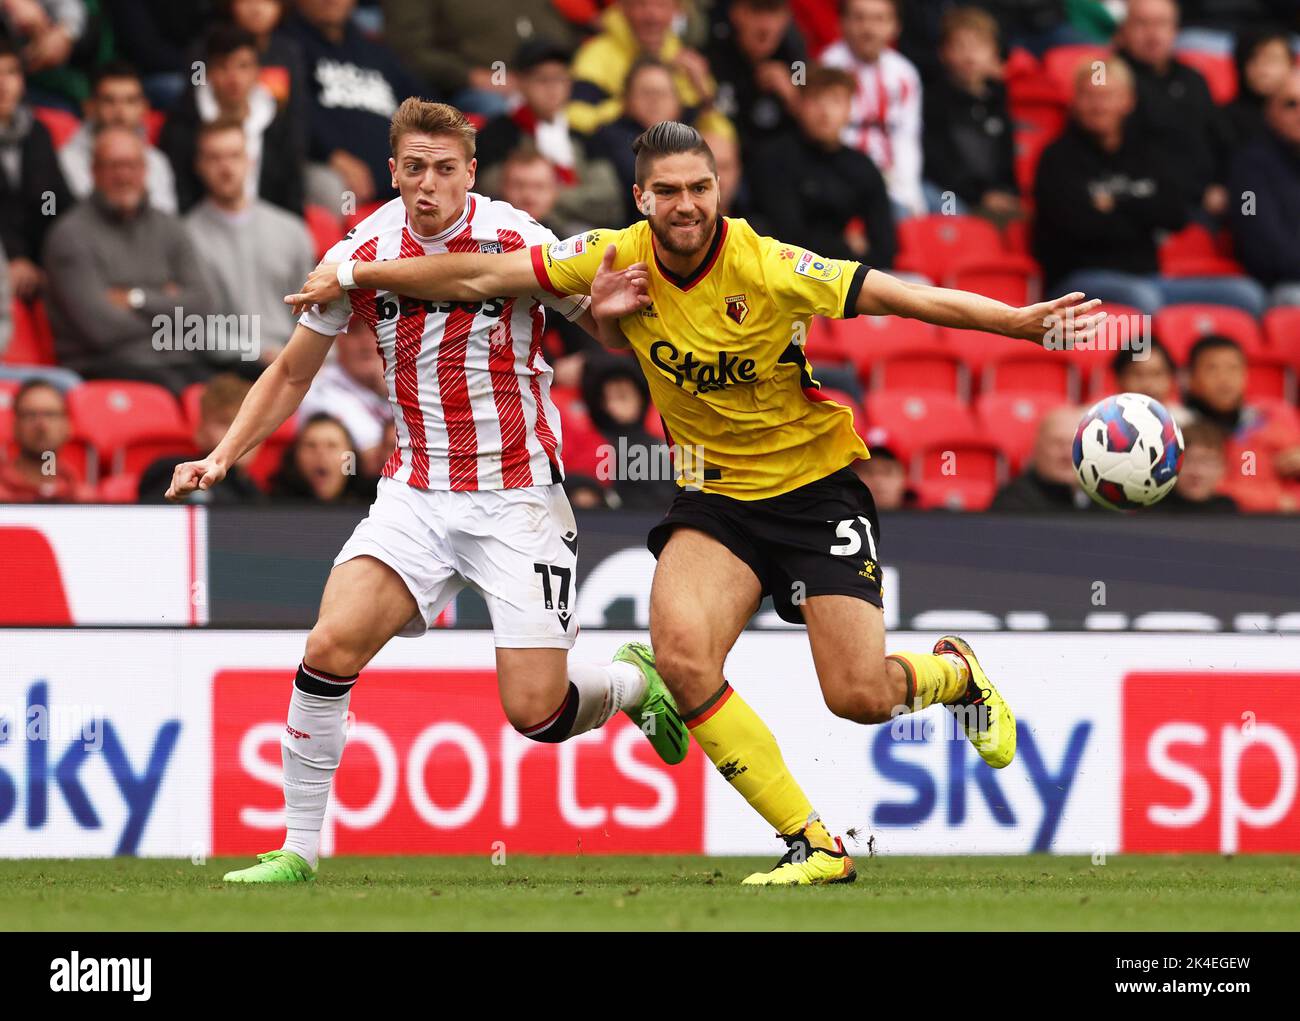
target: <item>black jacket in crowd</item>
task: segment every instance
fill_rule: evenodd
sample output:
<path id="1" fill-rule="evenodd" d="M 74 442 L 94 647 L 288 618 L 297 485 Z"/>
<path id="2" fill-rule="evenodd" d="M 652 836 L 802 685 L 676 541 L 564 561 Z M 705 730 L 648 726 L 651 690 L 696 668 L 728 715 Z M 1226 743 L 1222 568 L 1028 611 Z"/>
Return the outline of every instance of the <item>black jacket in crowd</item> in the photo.
<path id="1" fill-rule="evenodd" d="M 1188 208 L 1200 206 L 1206 187 L 1225 181 L 1230 129 L 1226 117 L 1214 102 L 1204 79 L 1198 71 L 1175 60 L 1163 74 L 1125 54 L 1124 59 L 1134 73 L 1136 88 L 1136 107 L 1129 127 L 1177 157 L 1169 165 Z"/>
<path id="2" fill-rule="evenodd" d="M 0 245 L 7 259 L 25 258 L 39 264 L 46 234 L 55 221 L 55 217 L 71 208 L 73 199 L 64 180 L 49 132 L 42 123 L 27 112 L 20 111 L 20 115 L 31 117 L 30 127 L 21 142 L 19 178 L 16 182 L 0 166 Z M 52 199 L 52 206 L 47 209 L 47 191 Z M 54 215 L 46 215 L 50 208 Z"/>
<path id="3" fill-rule="evenodd" d="M 1079 269 L 1106 269 L 1142 275 L 1157 273 L 1156 229 L 1177 230 L 1185 224 L 1187 209 L 1170 167 L 1179 154 L 1166 152 L 1127 125 L 1118 151 L 1109 153 L 1075 124 L 1070 124 L 1058 139 L 1045 148 L 1037 168 L 1034 189 L 1037 212 L 1033 232 L 1033 247 L 1050 290 L 1064 275 Z M 1116 200 L 1110 212 L 1100 212 L 1091 198 L 1095 192 L 1107 192 Z"/>
<path id="4" fill-rule="evenodd" d="M 1300 280 L 1300 149 L 1287 143 L 1271 131 L 1266 131 L 1242 148 L 1233 161 L 1229 185 L 1233 200 L 1228 207 L 1236 254 L 1251 275 L 1267 285 Z M 1253 209 L 1241 197 L 1246 193 L 1253 195 Z"/>
<path id="5" fill-rule="evenodd" d="M 991 190 L 1017 193 L 1013 126 L 1008 109 L 1005 86 L 998 82 L 990 82 L 984 96 L 976 96 L 945 76 L 925 87 L 923 98 L 923 137 L 925 177 L 943 189 L 952 191 L 965 202 L 978 206 L 984 194 Z"/>
<path id="6" fill-rule="evenodd" d="M 715 106 L 735 123 L 743 154 L 746 158 L 765 142 L 794 128 L 795 122 L 780 98 L 759 88 L 756 79 L 754 66 L 737 46 L 730 22 L 724 19 L 715 25 L 706 55 L 717 84 Z M 801 34 L 792 22 L 772 58 L 788 69 L 796 61 L 808 62 L 808 54 Z"/>
<path id="7" fill-rule="evenodd" d="M 259 197 L 298 216 L 303 216 L 304 194 L 304 156 L 305 136 L 294 116 L 293 106 L 281 107 L 264 132 L 258 190 Z M 204 197 L 204 189 L 195 167 L 198 137 L 202 124 L 192 89 L 167 118 L 159 138 L 159 148 L 168 158 L 173 168 L 179 210 L 184 214 Z"/>
<path id="8" fill-rule="evenodd" d="M 860 261 L 885 269 L 892 267 L 897 248 L 894 218 L 885 183 L 873 161 L 863 153 L 842 145 L 829 152 L 797 131 L 767 141 L 745 168 L 753 203 L 764 232 L 788 243 L 802 246 L 828 258 L 858 259 L 845 242 L 844 227 L 853 217 L 863 220 L 869 248 Z"/>
<path id="9" fill-rule="evenodd" d="M 1098 506 L 1076 485 L 1056 483 L 1046 480 L 1031 468 L 1002 487 L 995 496 L 989 509 L 994 511 L 1023 513 L 1065 511 L 1094 509 Z"/>

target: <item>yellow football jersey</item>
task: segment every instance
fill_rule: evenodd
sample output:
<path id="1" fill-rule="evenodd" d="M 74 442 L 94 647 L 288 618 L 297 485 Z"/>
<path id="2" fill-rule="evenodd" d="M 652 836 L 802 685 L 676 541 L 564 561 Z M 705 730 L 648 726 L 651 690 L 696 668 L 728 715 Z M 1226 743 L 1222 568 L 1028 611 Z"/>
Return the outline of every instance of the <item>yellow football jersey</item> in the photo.
<path id="1" fill-rule="evenodd" d="M 598 230 L 532 248 L 533 265 L 542 287 L 561 295 L 588 293 L 608 244 L 617 245 L 616 269 L 641 261 L 648 264 L 650 305 L 619 322 L 642 368 L 675 450 L 680 484 L 749 501 L 776 496 L 826 476 L 869 453 L 854 429 L 851 410 L 822 396 L 802 349 L 812 315 L 851 317 L 867 268 L 857 262 L 832 260 L 758 234 L 744 219 L 723 218 L 707 256 L 692 278 L 682 278 L 657 261 L 647 220 L 621 230 Z"/>

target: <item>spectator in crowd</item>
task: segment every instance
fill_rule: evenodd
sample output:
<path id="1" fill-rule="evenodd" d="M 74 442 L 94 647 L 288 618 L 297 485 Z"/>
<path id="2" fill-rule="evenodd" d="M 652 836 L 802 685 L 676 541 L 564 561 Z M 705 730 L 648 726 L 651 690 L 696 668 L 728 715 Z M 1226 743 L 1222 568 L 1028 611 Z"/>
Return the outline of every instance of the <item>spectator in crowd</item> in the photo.
<path id="1" fill-rule="evenodd" d="M 569 52 L 551 42 L 540 38 L 522 45 L 513 65 L 519 88 L 519 102 L 508 112 L 489 121 L 475 139 L 479 179 L 485 192 L 496 195 L 500 190 L 500 168 L 509 155 L 528 142 L 552 164 L 557 180 L 556 211 L 562 219 L 587 225 L 619 223 L 626 202 L 615 170 L 607 160 L 595 158 L 587 151 L 587 141 L 570 128 L 566 110 L 571 96 L 572 82 L 568 66 Z"/>
<path id="2" fill-rule="evenodd" d="M 249 196 L 246 182 L 252 172 L 244 128 L 238 121 L 218 120 L 200 125 L 197 137 L 196 167 L 206 196 L 185 218 L 217 307 L 223 315 L 248 316 L 247 323 L 256 323 L 257 357 L 250 360 L 240 351 L 229 351 L 230 370 L 253 376 L 274 359 L 292 334 L 296 321 L 282 299 L 284 294 L 292 293 L 315 265 L 315 245 L 304 221 L 263 199 Z"/>
<path id="3" fill-rule="evenodd" d="M 1036 170 L 1033 246 L 1050 293 L 1081 291 L 1109 302 L 1130 305 L 1150 315 L 1169 302 L 1202 302 L 1233 305 L 1258 316 L 1268 299 L 1259 283 L 1244 277 L 1203 277 L 1169 278 L 1158 275 L 1156 231 L 1180 229 L 1186 221 L 1186 210 L 1171 165 L 1179 155 L 1165 151 L 1126 122 L 1135 102 L 1132 73 L 1123 61 L 1110 58 L 1095 75 L 1092 65 L 1083 64 L 1077 72 L 1070 121 L 1061 136 L 1045 148 Z"/>
<path id="4" fill-rule="evenodd" d="M 153 106 L 169 110 L 190 84 L 193 71 L 190 46 L 194 40 L 202 38 L 213 15 L 213 0 L 189 0 L 179 3 L 174 0 L 113 0 L 106 5 L 120 56 L 140 70 L 145 90 Z"/>
<path id="5" fill-rule="evenodd" d="M 1185 403 L 1197 420 L 1211 423 L 1227 435 L 1226 476 L 1221 490 L 1231 496 L 1243 510 L 1269 512 L 1300 510 L 1296 484 L 1300 479 L 1300 429 L 1295 410 L 1285 405 L 1260 406 L 1245 401 L 1247 362 L 1241 347 L 1227 337 L 1212 334 L 1201 338 L 1192 348 L 1188 360 L 1188 382 Z"/>
<path id="6" fill-rule="evenodd" d="M 675 90 L 687 116 L 700 131 L 713 130 L 734 135 L 735 126 L 712 106 L 717 87 L 705 57 L 697 50 L 687 47 L 674 30 L 674 20 L 679 12 L 679 0 L 619 0 L 602 14 L 602 31 L 579 47 L 572 66 L 575 83 L 568 117 L 575 130 L 588 136 L 623 113 L 622 96 L 633 65 L 641 58 L 657 59 L 671 68 Z"/>
<path id="7" fill-rule="evenodd" d="M 590 218 L 568 219 L 556 208 L 561 191 L 556 168 L 530 144 L 525 143 L 509 156 L 496 175 L 500 183 L 493 190 L 500 198 L 524 212 L 562 238 L 585 231 L 595 224 Z"/>
<path id="8" fill-rule="evenodd" d="M 794 108 L 799 87 L 795 82 L 796 73 L 808 65 L 808 56 L 802 37 L 791 19 L 790 0 L 732 0 L 723 19 L 718 25 L 708 51 L 709 65 L 717 81 L 716 107 L 732 121 L 747 155 L 762 143 L 794 130 Z"/>
<path id="9" fill-rule="evenodd" d="M 301 425 L 293 442 L 285 451 L 279 470 L 272 479 L 270 490 L 273 501 L 327 505 L 367 504 L 374 500 L 377 480 L 362 474 L 356 446 L 346 427 L 329 413 L 316 413 Z"/>
<path id="10" fill-rule="evenodd" d="M 49 132 L 24 102 L 25 83 L 20 55 L 12 42 L 0 36 L 0 243 L 8 257 L 8 274 L 13 294 L 24 301 L 32 300 L 44 287 L 45 277 L 39 263 L 39 255 L 49 228 L 69 207 L 72 201 L 61 172 Z"/>
<path id="11" fill-rule="evenodd" d="M 622 508 L 633 510 L 666 510 L 678 488 L 670 473 L 658 470 L 670 464 L 666 442 L 647 431 L 645 422 L 650 406 L 649 386 L 635 361 L 623 355 L 604 354 L 588 357 L 583 375 L 582 392 L 591 422 L 606 444 L 597 465 L 602 467 L 602 477 L 608 476 Z"/>
<path id="12" fill-rule="evenodd" d="M 245 135 L 249 170 L 245 184 L 249 198 L 260 198 L 299 216 L 303 208 L 303 135 L 287 109 L 282 109 L 269 89 L 259 81 L 258 49 L 254 35 L 232 25 L 219 25 L 210 32 L 204 44 L 206 79 L 189 92 L 168 117 L 160 138 L 160 147 L 167 153 L 174 170 L 180 208 L 186 212 L 202 197 L 203 189 L 196 168 L 198 135 L 202 126 L 220 120 L 240 124 Z"/>
<path id="13" fill-rule="evenodd" d="M 1039 512 L 1089 509 L 1093 506 L 1092 501 L 1079 485 L 1072 458 L 1073 440 L 1083 408 L 1064 406 L 1045 413 L 1039 424 L 1035 444 L 1026 471 L 999 489 L 992 502 L 990 510 L 1008 512 Z"/>
<path id="14" fill-rule="evenodd" d="M 93 74 L 90 95 L 84 105 L 84 123 L 58 150 L 59 163 L 71 194 L 80 201 L 89 196 L 94 187 L 91 167 L 94 136 L 105 127 L 120 127 L 137 132 L 145 142 L 148 193 L 150 205 L 165 213 L 177 213 L 176 186 L 170 161 L 160 150 L 147 142 L 146 119 L 148 104 L 139 76 L 131 66 L 121 62 L 112 62 L 99 67 Z"/>
<path id="15" fill-rule="evenodd" d="M 879 427 L 869 430 L 865 439 L 869 446 L 871 456 L 867 459 L 856 461 L 851 467 L 871 491 L 875 506 L 880 511 L 891 511 L 914 507 L 916 503 L 916 495 L 909 486 L 906 468 L 891 445 L 891 439 L 887 431 Z"/>
<path id="16" fill-rule="evenodd" d="M 719 196 L 719 215 L 742 218 L 747 217 L 751 206 L 748 187 L 743 175 L 742 159 L 739 144 L 734 134 L 702 131 L 701 135 L 712 151 L 717 168 Z"/>
<path id="17" fill-rule="evenodd" d="M 1037 57 L 1054 46 L 1077 44 L 1094 41 L 1091 34 L 1074 26 L 1068 16 L 1069 9 L 1083 7 L 1082 3 L 1072 3 L 1068 0 L 978 0 L 978 5 L 989 11 L 997 19 L 1001 35 L 1008 47 L 1023 47 Z"/>
<path id="18" fill-rule="evenodd" d="M 430 94 L 449 96 L 451 104 L 466 112 L 494 116 L 504 113 L 517 83 L 513 79 L 517 67 L 504 65 L 524 43 L 537 38 L 550 39 L 570 49 L 577 43 L 576 31 L 549 0 L 383 0 L 385 35 L 397 55 Z"/>
<path id="19" fill-rule="evenodd" d="M 1234 60 L 1237 73 L 1238 93 L 1225 109 L 1233 151 L 1267 131 L 1265 108 L 1270 97 L 1283 87 L 1295 64 L 1289 37 L 1286 32 L 1275 29 L 1243 31 L 1237 36 L 1234 47 Z"/>
<path id="20" fill-rule="evenodd" d="M 141 503 L 163 503 L 177 464 L 204 459 L 217 446 L 233 422 L 251 386 L 247 380 L 230 373 L 218 373 L 205 385 L 199 399 L 192 450 L 159 457 L 148 465 L 140 476 L 137 499 Z M 260 444 L 251 449 L 230 468 L 222 484 L 207 490 L 195 490 L 184 502 L 191 503 L 233 505 L 265 502 L 265 495 L 247 471 L 247 467 L 255 460 L 261 448 Z"/>
<path id="21" fill-rule="evenodd" d="M 356 0 L 297 0 L 297 14 L 286 21 L 286 30 L 301 46 L 311 88 L 308 134 L 307 201 L 336 212 L 363 207 L 389 194 L 389 123 L 400 101 L 420 91 L 389 48 L 364 36 L 351 20 Z"/>
<path id="22" fill-rule="evenodd" d="M 317 374 L 299 407 L 299 417 L 306 421 L 319 413 L 328 413 L 339 419 L 355 441 L 361 473 L 371 477 L 379 475 L 387 458 L 393 449 L 393 412 L 388 397 L 384 363 L 377 348 L 375 334 L 360 316 L 353 316 L 347 330 L 337 335 L 332 356 Z"/>
<path id="23" fill-rule="evenodd" d="M 610 509 L 620 506 L 617 494 L 601 485 L 599 481 L 589 476 L 567 472 L 563 484 L 571 506 L 576 510 Z"/>
<path id="24" fill-rule="evenodd" d="M 101 32 L 91 22 L 91 14 L 96 8 L 84 0 L 4 0 L 0 5 L 0 36 L 8 36 L 20 47 L 22 59 L 28 78 L 29 91 L 35 104 L 53 106 L 74 112 L 86 95 L 85 68 L 103 58 Z"/>
<path id="25" fill-rule="evenodd" d="M 290 37 L 282 27 L 290 0 L 224 0 L 222 7 L 227 22 L 253 35 L 256 42 L 260 69 L 258 79 L 271 93 L 281 109 L 288 109 L 295 125 L 305 126 L 308 116 L 308 90 L 302 50 L 297 40 Z"/>
<path id="26" fill-rule="evenodd" d="M 1196 421 L 1182 427 L 1184 454 L 1174 489 L 1155 505 L 1156 511 L 1179 514 L 1190 513 L 1215 514 L 1236 513 L 1239 507 L 1231 497 L 1218 491 L 1224 479 L 1226 470 L 1225 450 L 1226 446 L 1224 434 L 1217 426 L 1205 421 Z"/>
<path id="27" fill-rule="evenodd" d="M 920 78 L 915 66 L 892 47 L 900 32 L 898 0 L 844 0 L 841 6 L 841 39 L 823 51 L 821 62 L 850 71 L 856 81 L 849 122 L 844 131 L 845 144 L 868 155 L 883 175 L 898 219 L 927 212 L 922 185 L 922 91 Z"/>
<path id="28" fill-rule="evenodd" d="M 1178 389 L 1174 364 L 1167 348 L 1152 337 L 1145 346 L 1135 345 L 1123 347 L 1114 355 L 1111 365 L 1117 391 L 1143 394 L 1159 402 L 1181 426 L 1190 421 L 1191 415 L 1182 405 Z"/>
<path id="29" fill-rule="evenodd" d="M 1202 74 L 1174 57 L 1179 15 L 1175 0 L 1129 0 L 1125 17 L 1115 38 L 1119 52 L 1133 73 L 1137 98 L 1130 128 L 1164 151 L 1178 155 L 1169 166 L 1189 215 L 1200 222 L 1213 223 L 1227 211 L 1228 193 L 1224 184 L 1229 140 L 1227 119 L 1212 99 Z"/>
<path id="30" fill-rule="evenodd" d="M 195 248 L 181 221 L 150 207 L 147 197 L 144 142 L 136 132 L 121 128 L 104 128 L 95 138 L 92 166 L 95 188 L 91 197 L 60 218 L 46 241 L 44 263 L 49 274 L 50 312 L 59 363 L 87 378 L 126 378 L 156 382 L 178 393 L 188 384 L 206 379 L 213 370 L 206 354 L 185 339 L 181 317 L 209 315 L 213 307 Z"/>
<path id="31" fill-rule="evenodd" d="M 849 119 L 855 82 L 847 71 L 829 67 L 812 67 L 796 100 L 797 131 L 774 138 L 758 149 L 751 162 L 754 202 L 772 235 L 832 259 L 859 259 L 879 268 L 891 268 L 897 247 L 891 204 L 883 178 L 869 157 L 843 144 L 843 131 Z M 857 224 L 857 230 L 845 230 L 848 224 Z"/>
<path id="32" fill-rule="evenodd" d="M 1277 304 L 1300 305 L 1300 69 L 1293 69 L 1266 103 L 1266 132 L 1245 145 L 1236 155 L 1230 176 L 1233 198 L 1231 223 L 1236 253 L 1252 276 L 1272 288 L 1272 301 Z"/>
<path id="33" fill-rule="evenodd" d="M 662 121 L 688 119 L 690 114 L 682 108 L 672 69 L 661 60 L 651 57 L 641 57 L 632 66 L 621 94 L 622 114 L 616 119 L 603 125 L 591 140 L 592 151 L 613 165 L 618 178 L 620 195 L 624 201 L 623 223 L 630 223 L 642 217 L 632 196 L 632 187 L 635 182 L 635 157 L 631 147 L 636 138 L 651 126 Z"/>
<path id="34" fill-rule="evenodd" d="M 930 212 L 963 213 L 975 212 L 1002 223 L 1021 214 L 1021 205 L 1015 173 L 1015 152 L 1012 121 L 1008 110 L 1006 90 L 1002 82 L 996 21 L 985 11 L 975 7 L 951 7 L 943 18 L 939 51 L 943 73 L 926 85 L 923 121 L 925 184 Z"/>
<path id="35" fill-rule="evenodd" d="M 71 428 L 64 396 L 55 386 L 37 377 L 20 384 L 12 400 L 14 457 L 0 464 L 0 503 L 50 503 L 93 502 L 94 490 L 85 484 L 61 453 L 70 436 Z"/>

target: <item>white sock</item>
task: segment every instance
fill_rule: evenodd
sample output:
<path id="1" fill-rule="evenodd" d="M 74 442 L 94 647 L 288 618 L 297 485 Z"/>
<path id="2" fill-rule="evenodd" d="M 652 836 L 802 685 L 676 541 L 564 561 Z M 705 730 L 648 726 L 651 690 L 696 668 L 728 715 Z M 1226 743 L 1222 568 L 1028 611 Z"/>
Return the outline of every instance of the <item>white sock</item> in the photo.
<path id="1" fill-rule="evenodd" d="M 641 671 L 632 664 L 619 661 L 604 664 L 588 663 L 569 663 L 568 676 L 578 693 L 579 705 L 573 726 L 568 736 L 583 733 L 601 726 L 620 710 L 638 704 L 645 698 L 647 681 Z"/>
<path id="2" fill-rule="evenodd" d="M 325 697 L 305 692 L 295 685 L 291 699 L 285 733 L 281 737 L 287 836 L 282 849 L 294 852 L 316 867 L 318 860 L 320 836 L 333 776 L 339 765 L 345 742 L 345 726 L 351 690 L 339 697 Z"/>

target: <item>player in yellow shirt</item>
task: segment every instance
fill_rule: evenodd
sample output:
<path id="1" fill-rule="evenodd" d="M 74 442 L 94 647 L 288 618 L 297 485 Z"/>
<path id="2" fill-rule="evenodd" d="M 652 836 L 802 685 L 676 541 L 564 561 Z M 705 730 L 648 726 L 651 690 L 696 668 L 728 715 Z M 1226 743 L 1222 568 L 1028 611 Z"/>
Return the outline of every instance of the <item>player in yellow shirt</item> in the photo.
<path id="1" fill-rule="evenodd" d="M 663 121 L 637 139 L 635 199 L 648 218 L 622 230 L 600 230 L 508 254 L 447 254 L 383 262 L 322 264 L 289 302 L 299 307 L 336 300 L 349 285 L 420 299 L 470 301 L 537 292 L 589 293 L 602 339 L 611 346 L 632 346 L 682 463 L 679 494 L 647 543 L 658 559 L 651 596 L 650 627 L 655 659 L 643 665 L 661 673 L 694 737 L 722 774 L 785 840 L 789 850 L 773 870 L 746 878 L 754 884 L 815 884 L 852 881 L 857 873 L 839 838 L 832 836 L 788 770 L 771 732 L 722 676 L 726 656 L 766 594 L 784 619 L 806 625 L 825 703 L 838 716 L 868 725 L 938 703 L 950 707 L 984 760 L 997 769 L 1011 763 L 1016 747 L 1016 719 L 963 639 L 945 635 L 929 653 L 886 653 L 878 552 L 879 524 L 870 491 L 849 466 L 869 453 L 853 428 L 851 411 L 821 395 L 801 348 L 811 316 L 895 315 L 1064 346 L 1091 336 L 1102 315 L 1078 293 L 1019 309 L 966 292 L 909 283 L 852 261 L 836 261 L 759 235 L 743 220 L 718 217 L 718 180 L 711 151 L 692 127 Z"/>

